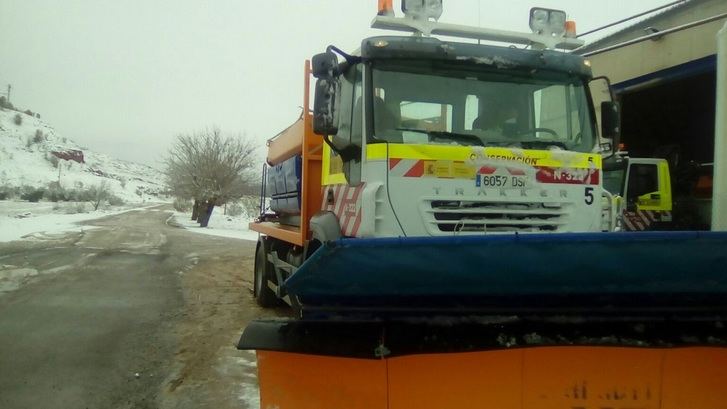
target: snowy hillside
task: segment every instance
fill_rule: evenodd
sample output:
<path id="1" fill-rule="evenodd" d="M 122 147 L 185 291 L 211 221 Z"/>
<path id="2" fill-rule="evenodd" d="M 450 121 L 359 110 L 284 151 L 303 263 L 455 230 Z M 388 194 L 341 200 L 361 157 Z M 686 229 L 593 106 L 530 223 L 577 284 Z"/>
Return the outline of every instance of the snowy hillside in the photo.
<path id="1" fill-rule="evenodd" d="M 104 180 L 115 195 L 127 202 L 135 202 L 164 199 L 162 196 L 164 189 L 162 173 L 148 166 L 120 160 L 82 148 L 70 139 L 57 134 L 53 128 L 38 118 L 11 110 L 0 108 L 0 186 L 45 188 L 60 180 L 60 186 L 65 189 L 80 189 L 100 185 Z M 16 114 L 20 116 L 21 125 L 17 124 Z"/>

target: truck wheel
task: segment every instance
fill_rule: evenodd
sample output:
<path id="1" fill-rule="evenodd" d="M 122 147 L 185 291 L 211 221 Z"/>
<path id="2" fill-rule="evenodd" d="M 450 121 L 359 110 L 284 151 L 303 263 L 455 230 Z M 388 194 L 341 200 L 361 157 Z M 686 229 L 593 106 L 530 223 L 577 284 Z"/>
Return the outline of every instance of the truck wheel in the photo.
<path id="1" fill-rule="evenodd" d="M 267 283 L 273 272 L 273 265 L 267 259 L 267 257 L 269 246 L 263 239 L 258 244 L 256 252 L 254 276 L 255 292 L 255 297 L 258 305 L 264 308 L 268 308 L 276 306 L 278 302 L 277 298 L 274 292 L 268 287 Z"/>

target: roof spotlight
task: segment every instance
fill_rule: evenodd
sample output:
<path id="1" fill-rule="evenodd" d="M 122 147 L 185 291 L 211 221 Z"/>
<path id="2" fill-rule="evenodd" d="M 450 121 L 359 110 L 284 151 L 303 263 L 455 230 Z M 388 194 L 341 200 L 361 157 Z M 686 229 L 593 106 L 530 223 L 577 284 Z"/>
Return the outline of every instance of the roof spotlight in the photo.
<path id="1" fill-rule="evenodd" d="M 443 9 L 442 4 L 443 0 L 402 0 L 402 10 L 405 15 L 416 20 L 428 20 L 432 19 L 436 21 L 441 17 Z"/>
<path id="2" fill-rule="evenodd" d="M 529 24 L 531 29 L 534 33 L 555 36 L 564 36 L 566 28 L 566 15 L 565 11 L 552 9 L 538 8 L 531 8 L 530 13 L 530 19 Z"/>

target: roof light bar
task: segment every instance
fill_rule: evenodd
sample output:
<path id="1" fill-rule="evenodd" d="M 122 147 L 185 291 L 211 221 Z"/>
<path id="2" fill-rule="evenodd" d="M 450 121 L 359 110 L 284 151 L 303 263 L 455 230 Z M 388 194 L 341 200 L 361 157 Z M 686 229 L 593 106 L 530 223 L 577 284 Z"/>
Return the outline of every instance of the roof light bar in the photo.
<path id="1" fill-rule="evenodd" d="M 437 19 L 441 16 L 443 0 L 402 0 L 402 9 L 407 17 L 397 18 L 390 14 L 382 14 L 381 3 L 387 0 L 379 0 L 380 8 L 379 14 L 371 24 L 371 28 L 409 32 L 425 36 L 440 35 L 489 41 L 528 45 L 541 49 L 553 49 L 557 48 L 572 50 L 584 45 L 585 41 L 574 37 L 570 32 L 566 33 L 566 15 L 564 11 L 550 9 L 534 8 L 530 10 L 530 25 L 533 33 L 510 31 L 443 23 L 432 21 Z"/>

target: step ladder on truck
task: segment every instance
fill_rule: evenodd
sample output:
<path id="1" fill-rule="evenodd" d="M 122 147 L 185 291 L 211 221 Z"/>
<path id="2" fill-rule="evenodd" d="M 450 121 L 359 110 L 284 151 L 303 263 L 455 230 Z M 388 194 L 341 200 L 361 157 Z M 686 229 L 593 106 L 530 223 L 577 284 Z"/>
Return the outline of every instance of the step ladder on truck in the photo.
<path id="1" fill-rule="evenodd" d="M 271 204 L 249 228 L 260 233 L 255 260 L 255 296 L 261 307 L 290 303 L 296 318 L 252 321 L 243 332 L 237 348 L 256 350 L 262 407 L 295 408 L 369 407 L 642 408 L 686 407 L 704 409 L 720 406 L 727 377 L 727 336 L 722 319 L 727 309 L 727 234 L 719 232 L 603 232 L 616 228 L 619 200 L 603 189 L 603 161 L 618 145 L 618 111 L 605 78 L 593 79 L 588 62 L 565 51 L 583 45 L 562 10 L 530 9 L 531 34 L 441 23 L 442 0 L 402 0 L 403 17 L 395 17 L 390 1 L 381 0 L 372 27 L 413 33 L 409 36 L 381 36 L 364 39 L 359 51 L 349 54 L 331 45 L 305 65 L 303 112 L 297 122 L 269 141 L 264 192 Z M 500 42 L 502 46 L 438 40 L 434 35 Z M 310 77 L 316 78 L 312 111 L 308 100 Z"/>

